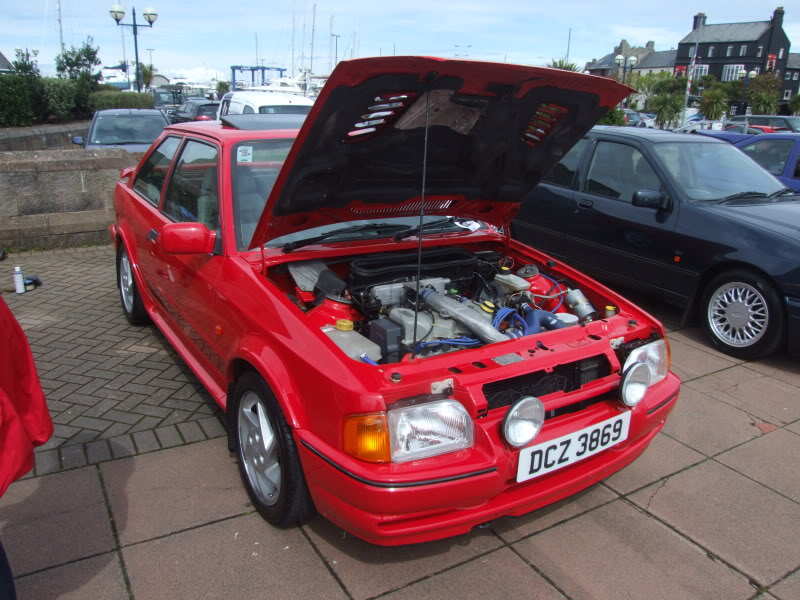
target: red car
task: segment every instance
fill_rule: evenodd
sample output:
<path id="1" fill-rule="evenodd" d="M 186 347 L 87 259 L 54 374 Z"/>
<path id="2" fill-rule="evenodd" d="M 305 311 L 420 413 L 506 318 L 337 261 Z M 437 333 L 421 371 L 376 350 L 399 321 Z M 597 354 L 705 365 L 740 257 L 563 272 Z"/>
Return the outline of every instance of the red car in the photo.
<path id="1" fill-rule="evenodd" d="M 624 467 L 641 454 L 663 425 L 679 394 L 679 379 L 669 371 L 669 349 L 662 324 L 632 303 L 568 266 L 510 238 L 508 225 L 528 191 L 629 90 L 613 81 L 560 70 L 435 58 L 388 57 L 341 62 L 308 115 L 238 115 L 219 122 L 170 125 L 135 169 L 125 169 L 115 191 L 116 223 L 110 230 L 118 251 L 118 279 L 123 311 L 132 324 L 155 323 L 227 414 L 230 447 L 237 453 L 243 482 L 257 510 L 279 527 L 300 523 L 317 511 L 353 535 L 383 546 L 426 541 L 459 534 L 502 515 L 520 515 L 576 493 Z"/>

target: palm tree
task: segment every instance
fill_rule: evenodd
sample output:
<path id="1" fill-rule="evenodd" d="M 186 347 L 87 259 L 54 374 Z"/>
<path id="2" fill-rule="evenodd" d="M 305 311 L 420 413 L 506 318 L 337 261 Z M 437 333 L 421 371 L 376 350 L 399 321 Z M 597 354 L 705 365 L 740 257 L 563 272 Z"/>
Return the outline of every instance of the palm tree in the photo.
<path id="1" fill-rule="evenodd" d="M 649 99 L 648 106 L 649 110 L 656 114 L 656 123 L 661 130 L 670 127 L 677 119 L 683 107 L 683 97 L 675 94 L 661 93 Z"/>
<path id="2" fill-rule="evenodd" d="M 753 114 L 763 114 L 761 115 L 775 114 L 777 107 L 777 98 L 775 94 L 767 91 L 758 91 L 752 97 Z"/>
<path id="3" fill-rule="evenodd" d="M 705 117 L 710 120 L 719 120 L 725 112 L 728 105 L 728 101 L 725 93 L 722 89 L 712 88 L 705 91 L 700 100 L 700 110 Z"/>
<path id="4" fill-rule="evenodd" d="M 152 82 L 155 74 L 157 70 L 152 64 L 140 64 L 140 70 L 143 84 L 145 88 L 150 88 Z"/>
<path id="5" fill-rule="evenodd" d="M 564 59 L 553 59 L 550 64 L 547 65 L 548 67 L 558 69 L 576 72 L 580 71 L 577 63 L 571 63 Z"/>
<path id="6" fill-rule="evenodd" d="M 789 100 L 789 107 L 793 114 L 797 114 L 800 113 L 800 94 L 796 94 Z"/>

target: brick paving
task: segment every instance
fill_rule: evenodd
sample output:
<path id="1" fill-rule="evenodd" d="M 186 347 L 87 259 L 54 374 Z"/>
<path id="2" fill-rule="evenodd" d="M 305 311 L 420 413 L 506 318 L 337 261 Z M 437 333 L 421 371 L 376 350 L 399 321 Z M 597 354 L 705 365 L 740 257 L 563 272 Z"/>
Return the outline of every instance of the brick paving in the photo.
<path id="1" fill-rule="evenodd" d="M 37 449 L 35 471 L 29 476 L 40 475 L 223 436 L 225 432 L 220 420 L 221 412 L 187 367 L 154 326 L 132 327 L 123 316 L 115 283 L 115 250 L 111 245 L 53 251 L 14 253 L 0 264 L 0 280 L 5 300 L 23 327 L 30 343 L 55 427 L 54 435 L 47 444 Z M 13 294 L 12 269 L 19 264 L 27 276 L 38 275 L 44 285 L 22 295 Z"/>

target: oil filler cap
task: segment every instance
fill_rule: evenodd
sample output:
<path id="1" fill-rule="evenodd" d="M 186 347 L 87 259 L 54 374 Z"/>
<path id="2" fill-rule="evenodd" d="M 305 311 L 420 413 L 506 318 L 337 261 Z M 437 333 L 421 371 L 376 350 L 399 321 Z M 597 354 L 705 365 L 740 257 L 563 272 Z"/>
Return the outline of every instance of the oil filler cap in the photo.
<path id="1" fill-rule="evenodd" d="M 348 331 L 353 330 L 354 326 L 353 321 L 346 319 L 337 319 L 335 325 L 335 329 L 343 331 Z"/>

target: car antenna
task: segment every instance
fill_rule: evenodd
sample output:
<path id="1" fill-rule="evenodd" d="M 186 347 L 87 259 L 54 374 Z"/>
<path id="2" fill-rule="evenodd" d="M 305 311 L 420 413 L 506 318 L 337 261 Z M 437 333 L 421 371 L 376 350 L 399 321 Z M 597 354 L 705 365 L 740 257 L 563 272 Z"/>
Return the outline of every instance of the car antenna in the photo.
<path id="1" fill-rule="evenodd" d="M 419 303 L 423 238 L 423 232 L 422 228 L 425 211 L 425 201 L 428 147 L 429 122 L 430 110 L 430 96 L 431 88 L 429 87 L 426 93 L 425 120 L 421 190 L 421 195 L 419 219 L 419 226 L 417 256 L 417 266 L 414 311 L 414 317 L 412 347 L 411 354 L 413 360 L 416 356 L 418 315 L 419 311 Z M 436 76 L 435 71 L 427 74 L 426 79 L 429 81 Z"/>

